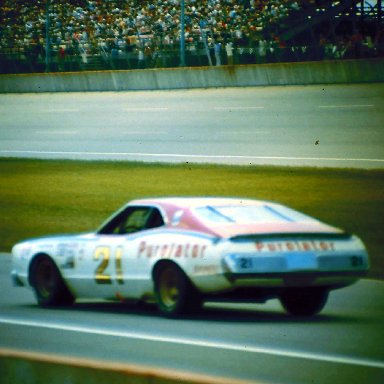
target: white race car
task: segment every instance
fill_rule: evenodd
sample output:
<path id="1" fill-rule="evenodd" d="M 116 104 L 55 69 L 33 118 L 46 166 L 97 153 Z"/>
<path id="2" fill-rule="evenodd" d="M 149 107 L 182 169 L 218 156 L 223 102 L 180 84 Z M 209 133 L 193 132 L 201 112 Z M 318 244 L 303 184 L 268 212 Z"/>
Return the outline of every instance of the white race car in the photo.
<path id="1" fill-rule="evenodd" d="M 224 300 L 236 302 L 246 301 L 261 302 L 277 297 L 290 314 L 302 316 L 314 315 L 322 310 L 331 290 L 350 285 L 366 274 L 369 264 L 366 248 L 359 238 L 280 204 L 250 199 L 218 198 L 158 198 L 132 201 L 117 212 L 94 233 L 48 237 L 22 242 L 14 245 L 12 277 L 15 285 L 33 287 L 40 306 L 70 305 L 77 298 L 99 298 L 125 300 L 155 300 L 161 312 L 170 317 L 200 308 L 204 301 Z"/>

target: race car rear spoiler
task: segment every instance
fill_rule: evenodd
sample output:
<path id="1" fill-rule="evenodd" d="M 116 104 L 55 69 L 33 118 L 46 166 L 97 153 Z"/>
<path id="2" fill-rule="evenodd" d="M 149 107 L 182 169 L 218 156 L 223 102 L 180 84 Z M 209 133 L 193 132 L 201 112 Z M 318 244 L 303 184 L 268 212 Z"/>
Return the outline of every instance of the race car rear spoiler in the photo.
<path id="1" fill-rule="evenodd" d="M 276 239 L 283 240 L 288 239 L 292 240 L 293 239 L 297 240 L 301 239 L 320 240 L 348 240 L 353 236 L 350 234 L 345 232 L 339 233 L 313 232 L 295 232 L 293 233 L 277 233 L 255 234 L 251 234 L 237 235 L 229 238 L 230 241 L 237 242 L 251 241 L 266 240 L 271 240 Z"/>

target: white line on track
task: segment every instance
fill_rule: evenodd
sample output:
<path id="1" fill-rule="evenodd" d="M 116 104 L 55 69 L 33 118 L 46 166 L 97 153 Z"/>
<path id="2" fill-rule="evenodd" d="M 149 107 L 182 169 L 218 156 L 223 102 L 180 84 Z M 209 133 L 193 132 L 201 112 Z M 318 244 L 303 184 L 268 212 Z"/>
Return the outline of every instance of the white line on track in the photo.
<path id="1" fill-rule="evenodd" d="M 156 112 L 167 111 L 170 109 L 166 107 L 128 107 L 126 108 L 121 109 L 126 112 Z"/>
<path id="2" fill-rule="evenodd" d="M 146 136 L 144 135 L 167 135 L 170 133 L 167 131 L 147 131 L 143 130 L 141 131 L 138 130 L 134 131 L 124 131 L 119 133 L 124 136 L 125 135 Z"/>
<path id="3" fill-rule="evenodd" d="M 220 132 L 220 134 L 225 135 L 237 136 L 240 135 L 249 135 L 266 134 L 270 134 L 271 132 L 272 131 L 264 130 L 235 130 L 237 131 L 229 132 Z"/>
<path id="4" fill-rule="evenodd" d="M 232 159 L 255 160 L 298 160 L 321 161 L 352 162 L 357 162 L 384 163 L 384 159 L 364 158 L 347 158 L 325 157 L 300 157 L 278 156 L 227 155 L 204 155 L 165 153 L 151 153 L 129 152 L 96 152 L 88 151 L 90 152 L 74 151 L 45 151 L 23 150 L 0 150 L 0 154 L 9 156 L 16 155 L 34 155 L 39 156 L 43 155 L 88 156 L 111 156 L 134 157 L 172 158 L 197 159 L 212 159 L 221 160 Z"/>
<path id="5" fill-rule="evenodd" d="M 39 134 L 50 135 L 75 135 L 79 133 L 78 131 L 55 131 L 43 130 L 35 131 L 35 133 Z"/>
<path id="6" fill-rule="evenodd" d="M 368 105 L 326 105 L 318 106 L 318 108 L 323 109 L 332 109 L 355 108 L 372 108 L 375 106 L 370 104 Z"/>
<path id="7" fill-rule="evenodd" d="M 263 109 L 266 107 L 262 106 L 239 106 L 241 107 L 230 106 L 224 107 L 226 106 L 222 107 L 214 107 L 215 110 L 226 111 L 239 110 L 237 111 L 248 110 L 256 110 Z"/>
<path id="8" fill-rule="evenodd" d="M 80 109 L 76 108 L 47 108 L 45 109 L 40 109 L 40 112 L 49 113 L 54 113 L 71 112 L 80 112 Z"/>
<path id="9" fill-rule="evenodd" d="M 10 325 L 31 327 L 64 331 L 123 338 L 147 341 L 177 344 L 208 348 L 219 349 L 249 353 L 255 353 L 280 357 L 295 358 L 328 363 L 332 363 L 366 367 L 384 369 L 384 362 L 376 360 L 370 359 L 336 355 L 329 355 L 304 351 L 292 351 L 267 347 L 261 347 L 236 343 L 183 338 L 173 336 L 151 335 L 147 333 L 119 331 L 86 326 L 62 324 L 62 323 L 49 323 L 42 324 L 41 321 L 26 320 L 4 317 L 0 317 L 0 323 Z"/>

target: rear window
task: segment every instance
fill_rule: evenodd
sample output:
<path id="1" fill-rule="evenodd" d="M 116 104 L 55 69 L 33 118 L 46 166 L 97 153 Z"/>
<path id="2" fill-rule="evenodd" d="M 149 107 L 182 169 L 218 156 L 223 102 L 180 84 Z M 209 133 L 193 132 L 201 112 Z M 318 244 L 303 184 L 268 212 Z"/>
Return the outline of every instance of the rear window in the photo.
<path id="1" fill-rule="evenodd" d="M 316 220 L 304 214 L 284 206 L 276 205 L 262 205 L 258 206 L 210 206 L 200 207 L 195 210 L 196 214 L 202 221 L 212 223 L 223 224 L 227 223 L 246 224 L 269 222 L 267 223 L 288 222 L 314 222 Z"/>

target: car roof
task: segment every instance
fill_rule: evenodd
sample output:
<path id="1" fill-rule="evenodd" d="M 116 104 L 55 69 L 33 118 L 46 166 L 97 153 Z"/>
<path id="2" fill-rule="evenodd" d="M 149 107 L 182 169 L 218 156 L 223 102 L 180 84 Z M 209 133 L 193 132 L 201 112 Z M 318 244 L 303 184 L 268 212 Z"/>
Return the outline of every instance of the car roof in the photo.
<path id="1" fill-rule="evenodd" d="M 238 198 L 224 197 L 161 197 L 159 198 L 153 198 L 137 199 L 130 202 L 129 205 L 148 205 L 171 206 L 181 209 L 187 209 L 206 206 L 228 206 L 257 205 L 272 204 L 269 202 L 265 201 L 246 198 L 244 199 Z"/>
<path id="2" fill-rule="evenodd" d="M 312 223 L 296 221 L 281 223 L 234 224 L 219 224 L 207 223 L 195 216 L 190 214 L 183 216 L 181 221 L 176 225 L 172 223 L 172 217 L 178 210 L 190 211 L 195 208 L 204 207 L 237 206 L 268 206 L 270 207 L 282 205 L 274 202 L 246 198 L 208 197 L 162 197 L 160 198 L 150 198 L 133 200 L 127 205 L 132 206 L 137 205 L 156 206 L 161 208 L 167 215 L 169 221 L 174 228 L 180 227 L 184 230 L 187 229 L 200 231 L 221 237 L 230 237 L 244 234 L 283 233 L 305 233 L 309 232 L 314 233 L 330 233 L 341 232 L 341 230 L 319 221 L 309 216 L 307 217 L 312 219 Z"/>

